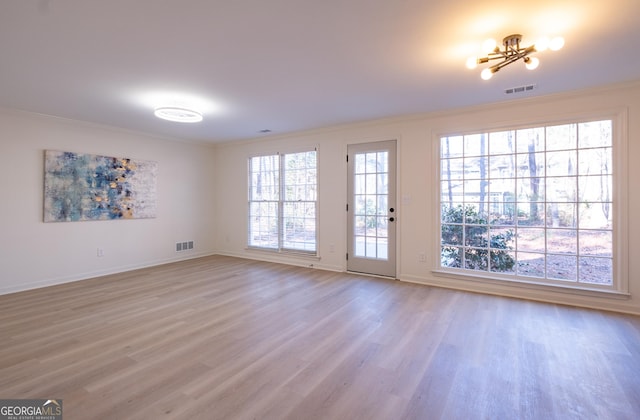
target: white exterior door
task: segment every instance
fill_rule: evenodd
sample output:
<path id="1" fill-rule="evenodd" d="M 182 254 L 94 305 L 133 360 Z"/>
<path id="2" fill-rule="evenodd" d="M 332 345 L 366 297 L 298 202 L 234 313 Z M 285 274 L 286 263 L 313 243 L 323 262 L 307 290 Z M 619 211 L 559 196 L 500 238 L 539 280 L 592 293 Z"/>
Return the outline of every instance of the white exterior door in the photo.
<path id="1" fill-rule="evenodd" d="M 348 145 L 348 201 L 347 205 L 348 223 L 348 237 L 347 270 L 396 278 L 396 228 L 397 220 L 396 197 L 396 140 L 380 142 Z"/>

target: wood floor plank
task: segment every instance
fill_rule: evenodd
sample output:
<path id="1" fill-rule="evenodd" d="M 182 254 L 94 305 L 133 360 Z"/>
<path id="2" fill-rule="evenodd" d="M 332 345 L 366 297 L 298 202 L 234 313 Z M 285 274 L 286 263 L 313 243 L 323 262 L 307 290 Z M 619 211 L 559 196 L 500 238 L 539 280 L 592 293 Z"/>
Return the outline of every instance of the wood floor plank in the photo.
<path id="1" fill-rule="evenodd" d="M 640 317 L 449 290 L 355 275 L 220 256 L 212 256 L 51 287 L 0 296 L 0 398 L 63 398 L 65 419 L 451 419 L 504 418 L 533 419 L 640 418 Z"/>

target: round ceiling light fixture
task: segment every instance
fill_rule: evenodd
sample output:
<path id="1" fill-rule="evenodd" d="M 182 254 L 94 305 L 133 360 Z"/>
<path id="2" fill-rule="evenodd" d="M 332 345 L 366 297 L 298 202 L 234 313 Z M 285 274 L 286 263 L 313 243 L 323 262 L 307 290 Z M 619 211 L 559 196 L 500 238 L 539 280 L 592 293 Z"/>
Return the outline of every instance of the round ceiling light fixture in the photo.
<path id="1" fill-rule="evenodd" d="M 187 123 L 195 123 L 203 121 L 203 115 L 199 112 L 191 109 L 179 107 L 160 107 L 155 109 L 154 114 L 157 117 L 166 120 L 174 122 Z"/>

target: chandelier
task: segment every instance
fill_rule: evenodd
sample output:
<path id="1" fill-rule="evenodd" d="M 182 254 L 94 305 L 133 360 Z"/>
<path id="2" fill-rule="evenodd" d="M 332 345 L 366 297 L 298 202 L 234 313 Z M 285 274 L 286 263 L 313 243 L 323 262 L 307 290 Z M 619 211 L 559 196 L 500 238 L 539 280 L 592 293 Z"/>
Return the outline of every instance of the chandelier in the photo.
<path id="1" fill-rule="evenodd" d="M 522 34 L 514 34 L 508 36 L 503 39 L 503 49 L 497 46 L 496 41 L 491 38 L 483 43 L 483 50 L 488 52 L 485 57 L 469 57 L 466 64 L 469 69 L 474 69 L 480 64 L 488 63 L 494 60 L 502 60 L 497 63 L 485 69 L 481 72 L 481 78 L 488 81 L 497 71 L 510 64 L 522 59 L 527 69 L 532 70 L 538 67 L 540 60 L 536 57 L 530 57 L 530 54 L 543 51 L 547 49 L 558 50 L 562 48 L 565 40 L 561 37 L 556 37 L 551 40 L 547 38 L 543 38 L 531 46 L 525 47 L 521 47 Z"/>

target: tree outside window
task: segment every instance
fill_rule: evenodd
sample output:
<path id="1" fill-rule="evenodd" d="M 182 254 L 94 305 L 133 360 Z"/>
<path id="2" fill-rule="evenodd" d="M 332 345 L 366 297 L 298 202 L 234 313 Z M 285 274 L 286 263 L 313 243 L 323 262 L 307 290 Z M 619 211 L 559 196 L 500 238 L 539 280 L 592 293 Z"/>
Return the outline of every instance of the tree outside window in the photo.
<path id="1" fill-rule="evenodd" d="M 602 120 L 559 125 L 465 135 L 442 137 L 440 141 L 441 268 L 469 270 L 505 274 L 518 278 L 532 278 L 545 281 L 609 286 L 613 285 L 613 215 L 612 120 Z"/>

